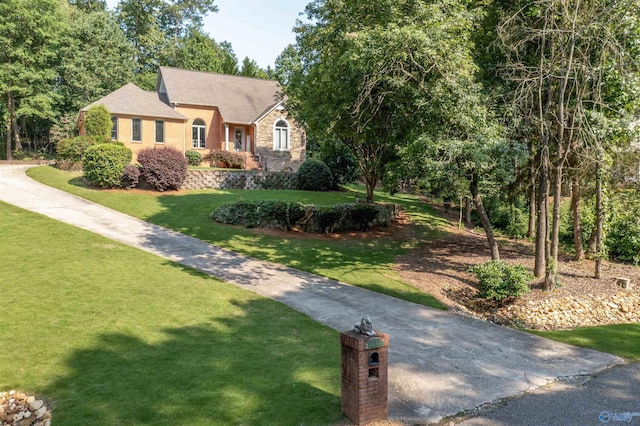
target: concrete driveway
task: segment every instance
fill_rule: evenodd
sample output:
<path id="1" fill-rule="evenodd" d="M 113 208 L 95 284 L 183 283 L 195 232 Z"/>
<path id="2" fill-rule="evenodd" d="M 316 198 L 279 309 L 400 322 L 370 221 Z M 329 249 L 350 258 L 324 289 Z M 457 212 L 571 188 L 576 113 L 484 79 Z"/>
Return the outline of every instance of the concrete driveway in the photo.
<path id="1" fill-rule="evenodd" d="M 620 357 L 562 344 L 493 324 L 414 304 L 287 267 L 246 257 L 181 234 L 142 221 L 36 182 L 24 175 L 28 166 L 4 165 L 0 167 L 0 200 L 98 234 L 199 270 L 248 290 L 281 302 L 339 331 L 349 330 L 365 314 L 370 315 L 375 328 L 390 335 L 389 360 L 389 414 L 392 419 L 416 423 L 436 422 L 444 417 L 507 397 L 518 395 L 546 385 L 557 378 L 589 375 L 621 362 Z"/>

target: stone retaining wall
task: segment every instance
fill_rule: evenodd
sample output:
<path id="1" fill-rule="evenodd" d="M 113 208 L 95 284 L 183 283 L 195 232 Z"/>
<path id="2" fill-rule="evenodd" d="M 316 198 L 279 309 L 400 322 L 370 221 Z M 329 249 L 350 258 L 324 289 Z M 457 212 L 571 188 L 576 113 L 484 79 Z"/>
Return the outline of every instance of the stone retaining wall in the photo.
<path id="1" fill-rule="evenodd" d="M 296 174 L 289 172 L 259 171 L 253 170 L 199 170 L 188 170 L 186 179 L 181 188 L 186 190 L 201 189 L 244 189 L 248 190 L 265 189 L 294 189 L 296 184 L 295 180 Z"/>

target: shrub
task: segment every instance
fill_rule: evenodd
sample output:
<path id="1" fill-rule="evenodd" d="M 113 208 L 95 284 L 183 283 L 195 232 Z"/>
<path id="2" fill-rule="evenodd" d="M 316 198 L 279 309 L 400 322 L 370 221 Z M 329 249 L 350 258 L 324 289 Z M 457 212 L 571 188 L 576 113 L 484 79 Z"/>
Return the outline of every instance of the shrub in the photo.
<path id="1" fill-rule="evenodd" d="M 318 159 L 327 165 L 333 176 L 333 182 L 332 187 L 337 188 L 339 184 L 344 184 L 353 182 L 359 178 L 361 174 L 357 160 L 346 146 L 340 142 L 328 140 L 319 144 L 318 149 Z"/>
<path id="2" fill-rule="evenodd" d="M 333 177 L 329 168 L 326 164 L 320 161 L 311 159 L 303 162 L 298 169 L 296 180 L 297 188 L 301 190 L 318 191 L 325 191 L 331 188 L 333 184 Z"/>
<path id="3" fill-rule="evenodd" d="M 619 260 L 629 262 L 636 264 L 640 263 L 640 220 L 638 220 L 638 211 L 640 211 L 640 194 L 632 189 L 631 191 L 618 191 L 612 195 L 610 204 L 611 216 L 605 239 L 605 244 L 608 248 L 611 256 Z"/>
<path id="4" fill-rule="evenodd" d="M 120 187 L 123 173 L 125 168 L 132 158 L 132 151 L 120 144 L 113 144 L 110 143 L 94 145 L 86 149 L 83 161 L 83 168 L 85 177 L 92 183 L 104 188 Z"/>
<path id="5" fill-rule="evenodd" d="M 192 150 L 188 150 L 185 154 L 188 160 L 188 164 L 192 166 L 198 166 L 200 165 L 202 160 L 202 156 L 200 152 Z"/>
<path id="6" fill-rule="evenodd" d="M 86 149 L 93 145 L 93 143 L 91 139 L 87 137 L 77 136 L 78 137 L 62 139 L 56 144 L 56 151 L 58 158 L 64 160 L 72 162 L 82 162 Z"/>
<path id="7" fill-rule="evenodd" d="M 208 157 L 212 164 L 212 166 L 221 161 L 227 168 L 244 168 L 244 157 L 238 153 L 226 151 L 216 150 L 212 150 Z"/>
<path id="8" fill-rule="evenodd" d="M 104 105 L 98 105 L 90 108 L 87 112 L 85 118 L 85 132 L 86 136 L 98 142 L 108 142 L 111 138 L 111 131 L 113 124 L 111 120 L 111 114 Z"/>
<path id="9" fill-rule="evenodd" d="M 240 201 L 236 203 L 222 206 L 216 209 L 212 214 L 212 219 L 218 222 L 227 224 L 240 225 L 250 228 L 257 227 L 275 227 L 287 230 L 291 229 L 296 223 L 305 216 L 306 210 L 304 206 L 300 203 L 275 200 L 263 200 L 261 201 Z"/>
<path id="10" fill-rule="evenodd" d="M 500 261 L 493 260 L 475 266 L 469 269 L 469 271 L 475 273 L 479 280 L 479 287 L 480 291 L 476 297 L 492 299 L 500 301 L 506 298 L 518 297 L 531 291 L 527 284 L 533 277 L 523 265 L 508 265 Z"/>
<path id="11" fill-rule="evenodd" d="M 122 175 L 121 180 L 121 187 L 129 189 L 134 188 L 138 186 L 141 173 L 138 165 L 129 163 L 125 168 Z"/>
<path id="12" fill-rule="evenodd" d="M 138 154 L 138 161 L 141 166 L 141 174 L 146 183 L 158 191 L 162 192 L 171 189 L 179 189 L 186 178 L 187 173 L 188 161 L 186 157 L 182 152 L 170 147 L 162 148 L 150 148 L 142 149 Z"/>

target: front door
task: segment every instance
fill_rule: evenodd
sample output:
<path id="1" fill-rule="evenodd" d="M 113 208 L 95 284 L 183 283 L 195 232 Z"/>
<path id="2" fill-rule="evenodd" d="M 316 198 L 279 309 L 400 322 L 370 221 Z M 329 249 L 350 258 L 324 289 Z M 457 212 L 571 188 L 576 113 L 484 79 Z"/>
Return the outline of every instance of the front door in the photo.
<path id="1" fill-rule="evenodd" d="M 244 151 L 245 144 L 244 141 L 244 128 L 241 128 L 237 127 L 235 128 L 234 129 L 234 150 L 237 151 Z"/>

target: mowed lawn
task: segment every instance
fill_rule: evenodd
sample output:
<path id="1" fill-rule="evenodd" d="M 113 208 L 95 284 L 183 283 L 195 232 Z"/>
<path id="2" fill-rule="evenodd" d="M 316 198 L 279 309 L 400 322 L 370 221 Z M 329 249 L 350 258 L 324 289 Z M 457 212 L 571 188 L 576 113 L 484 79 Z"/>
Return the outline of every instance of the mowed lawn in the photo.
<path id="1" fill-rule="evenodd" d="M 110 191 L 88 188 L 81 181 L 82 172 L 65 172 L 52 167 L 47 166 L 28 169 L 28 175 L 39 181 L 149 222 L 172 229 L 222 247 L 257 258 L 286 265 L 413 302 L 441 309 L 445 308 L 435 299 L 403 281 L 392 267 L 397 257 L 416 247 L 427 238 L 432 238 L 444 223 L 429 206 L 415 196 L 401 195 L 393 197 L 383 194 L 377 194 L 379 202 L 400 203 L 413 222 L 405 225 L 401 235 L 362 238 L 340 239 L 318 235 L 274 235 L 244 228 L 219 224 L 211 220 L 210 215 L 219 206 L 242 200 L 274 199 L 320 205 L 331 205 L 355 201 L 356 197 L 363 198 L 363 193 L 356 190 L 339 192 L 320 192 L 272 190 L 247 191 L 239 190 L 204 190 L 164 193 L 124 191 Z"/>
<path id="2" fill-rule="evenodd" d="M 0 390 L 20 389 L 45 399 L 53 411 L 54 425 L 115 425 L 134 424 L 183 425 L 242 424 L 312 424 L 325 425 L 340 421 L 340 351 L 338 333 L 284 306 L 169 261 L 27 211 L 0 202 L 0 277 L 0 303 L 3 321 L 0 330 Z"/>

